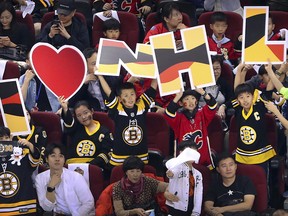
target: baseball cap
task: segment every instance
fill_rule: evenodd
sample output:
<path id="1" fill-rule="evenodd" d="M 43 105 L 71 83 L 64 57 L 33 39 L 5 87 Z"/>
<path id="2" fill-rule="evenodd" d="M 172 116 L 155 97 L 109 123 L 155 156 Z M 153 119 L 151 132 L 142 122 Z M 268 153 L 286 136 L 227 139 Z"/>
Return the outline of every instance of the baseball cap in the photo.
<path id="1" fill-rule="evenodd" d="M 183 93 L 182 97 L 180 99 L 181 102 L 186 96 L 191 95 L 195 97 L 198 102 L 201 96 L 199 93 L 194 90 L 188 89 L 190 90 L 185 90 Z"/>
<path id="2" fill-rule="evenodd" d="M 68 15 L 74 10 L 76 9 L 75 2 L 74 0 L 60 0 L 58 1 L 57 12 L 58 14 L 62 14 L 67 16 Z"/>

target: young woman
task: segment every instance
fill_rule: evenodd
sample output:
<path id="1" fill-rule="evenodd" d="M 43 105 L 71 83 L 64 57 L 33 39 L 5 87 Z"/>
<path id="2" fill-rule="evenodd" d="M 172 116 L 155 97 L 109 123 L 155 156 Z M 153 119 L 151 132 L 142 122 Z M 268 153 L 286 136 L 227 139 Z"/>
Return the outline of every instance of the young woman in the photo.
<path id="1" fill-rule="evenodd" d="M 1 54 L 1 49 L 10 48 L 15 48 L 21 46 L 23 51 L 25 50 L 27 51 L 32 47 L 34 42 L 33 39 L 32 35 L 28 28 L 23 24 L 17 22 L 16 19 L 16 14 L 15 10 L 13 6 L 10 2 L 5 1 L 0 3 L 0 54 L 1 58 L 8 59 L 10 59 L 19 61 L 21 60 L 17 59 L 14 59 L 6 57 L 5 56 Z M 23 58 L 21 61 L 25 61 L 26 56 L 27 55 L 23 54 Z"/>
<path id="2" fill-rule="evenodd" d="M 69 135 L 70 139 L 70 145 L 68 149 L 68 158 L 67 163 L 90 163 L 98 166 L 104 169 L 106 169 L 110 158 L 109 153 L 112 149 L 113 145 L 113 137 L 111 132 L 105 127 L 99 124 L 100 122 L 93 120 L 93 113 L 94 111 L 86 101 L 80 101 L 75 104 L 74 109 L 74 118 L 71 112 L 68 108 L 67 102 L 64 97 L 59 97 L 59 101 L 61 105 L 62 109 L 62 118 L 64 121 L 64 131 Z"/>

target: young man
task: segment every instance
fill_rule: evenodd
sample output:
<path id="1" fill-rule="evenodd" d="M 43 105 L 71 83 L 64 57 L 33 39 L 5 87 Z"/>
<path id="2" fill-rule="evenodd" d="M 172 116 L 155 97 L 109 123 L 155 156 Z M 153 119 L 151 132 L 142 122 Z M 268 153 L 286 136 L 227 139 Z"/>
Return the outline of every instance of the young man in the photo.
<path id="1" fill-rule="evenodd" d="M 133 83 L 126 82 L 121 84 L 116 90 L 117 96 L 111 90 L 109 86 L 105 80 L 103 76 L 98 76 L 102 87 L 104 91 L 108 98 L 105 103 L 109 110 L 108 112 L 109 116 L 115 123 L 115 131 L 113 152 L 111 156 L 110 164 L 113 166 L 121 165 L 127 157 L 131 155 L 135 155 L 139 157 L 144 163 L 148 164 L 148 148 L 146 140 L 146 114 L 151 105 L 156 94 L 157 80 L 153 80 L 151 83 L 151 87 L 143 94 L 141 96 L 137 102 L 135 89 Z"/>
<path id="2" fill-rule="evenodd" d="M 236 173 L 237 165 L 234 159 L 231 155 L 227 154 L 221 154 L 218 158 L 216 165 L 216 169 L 220 176 L 211 184 L 208 192 L 205 198 L 204 207 L 207 214 L 212 216 L 213 215 L 222 216 L 229 212 L 234 213 L 240 213 L 237 215 L 253 215 L 253 212 L 250 211 L 253 205 L 256 193 L 256 190 L 253 184 L 249 178 L 245 176 L 237 176 Z"/>
<path id="3" fill-rule="evenodd" d="M 1 143 L 3 149 L 11 149 L 12 153 L 8 154 L 2 153 L 0 156 L 1 160 L 0 181 L 1 185 L 0 196 L 0 215 L 16 215 L 20 214 L 31 215 L 37 215 L 36 210 L 36 196 L 37 198 L 36 192 L 33 186 L 33 182 L 31 177 L 33 173 L 40 161 L 40 154 L 39 150 L 35 147 L 27 139 L 21 139 L 18 141 L 19 147 L 10 145 L 3 146 L 4 143 Z M 12 141 L 12 137 L 8 128 L 0 126 L 0 141 Z"/>
<path id="4" fill-rule="evenodd" d="M 181 91 L 177 93 L 174 99 L 170 102 L 165 111 L 164 117 L 167 121 L 170 126 L 173 130 L 175 135 L 175 139 L 180 143 L 181 141 L 190 139 L 195 142 L 199 151 L 201 155 L 199 163 L 206 166 L 210 169 L 214 169 L 214 165 L 212 161 L 211 156 L 208 134 L 207 128 L 210 123 L 216 114 L 217 104 L 215 100 L 211 95 L 206 93 L 203 89 L 200 88 L 195 90 L 187 90 L 183 92 Z M 201 94 L 204 99 L 207 105 L 201 108 L 199 108 L 198 104 Z M 183 108 L 178 112 L 179 105 Z"/>
<path id="5" fill-rule="evenodd" d="M 170 159 L 166 164 L 168 170 L 166 174 L 169 179 L 169 185 L 166 191 L 171 193 L 164 195 L 167 199 L 166 203 L 169 209 L 169 214 L 175 216 L 183 216 L 200 215 L 201 213 L 203 190 L 202 174 L 198 170 L 193 167 L 193 163 L 199 161 L 200 155 L 197 150 L 197 146 L 195 142 L 191 140 L 187 140 L 181 142 L 178 146 L 180 153 L 178 157 Z M 181 164 L 175 166 L 179 160 L 181 160 Z M 184 158 L 184 160 L 181 159 Z"/>

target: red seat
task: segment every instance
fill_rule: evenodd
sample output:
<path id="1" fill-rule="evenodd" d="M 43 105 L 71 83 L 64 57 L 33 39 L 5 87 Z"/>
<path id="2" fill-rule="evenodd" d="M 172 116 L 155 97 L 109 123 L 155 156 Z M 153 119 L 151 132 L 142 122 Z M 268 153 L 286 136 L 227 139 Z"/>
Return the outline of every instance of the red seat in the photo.
<path id="1" fill-rule="evenodd" d="M 267 185 L 266 176 L 265 172 L 263 168 L 257 165 L 252 165 L 238 164 L 236 174 L 246 176 L 250 178 L 254 185 L 255 186 L 257 195 L 256 195 L 252 210 L 256 211 L 258 213 L 264 212 L 268 207 L 268 199 L 267 195 L 268 195 Z"/>
<path id="2" fill-rule="evenodd" d="M 114 121 L 110 118 L 109 117 L 107 113 L 103 112 L 100 112 L 96 111 L 93 114 L 93 119 L 100 122 L 100 124 L 104 126 L 110 130 L 110 132 L 114 133 L 115 127 Z"/>
<path id="3" fill-rule="evenodd" d="M 157 13 L 155 12 L 150 13 L 147 17 L 145 23 L 145 27 L 146 33 L 147 35 L 147 33 L 151 28 L 153 26 L 161 22 L 157 18 Z M 183 23 L 187 26 L 191 26 L 190 20 L 189 16 L 185 13 L 182 13 L 183 17 Z"/>
<path id="4" fill-rule="evenodd" d="M 228 11 L 223 11 L 223 13 L 225 13 L 227 17 L 228 27 L 225 34 L 232 42 L 236 41 L 236 40 L 241 33 L 242 35 L 242 29 L 243 21 L 242 16 L 234 12 Z M 201 14 L 198 21 L 198 25 L 205 25 L 207 36 L 211 36 L 213 32 L 212 31 L 210 28 L 210 19 L 211 15 L 215 12 L 206 12 Z"/>
<path id="5" fill-rule="evenodd" d="M 61 143 L 62 141 L 62 130 L 61 126 L 60 117 L 54 113 L 50 112 L 43 112 L 37 111 L 39 112 L 33 112 L 31 113 L 31 117 L 35 125 L 40 126 L 44 128 L 47 134 L 47 145 L 54 142 L 55 143 Z"/>
<path id="6" fill-rule="evenodd" d="M 288 21 L 287 23 L 288 17 L 288 12 L 286 11 L 270 11 L 270 13 L 273 18 L 275 26 L 274 31 L 274 33 L 278 33 L 280 29 L 284 28 L 287 29 L 288 29 Z"/>
<path id="7" fill-rule="evenodd" d="M 20 11 L 16 11 L 16 18 L 17 22 L 25 24 L 28 28 L 31 33 L 31 34 L 33 38 L 34 43 L 35 41 L 35 30 L 33 21 L 32 16 L 33 15 L 27 14 L 23 19 L 22 14 L 22 12 Z"/>
<path id="8" fill-rule="evenodd" d="M 118 40 L 122 40 L 123 41 L 133 50 L 135 50 L 139 35 L 139 29 L 137 17 L 133 14 L 128 12 L 121 11 L 117 11 L 118 16 L 120 21 L 120 36 Z M 105 37 L 103 33 L 103 22 L 95 13 L 94 16 L 93 20 L 92 39 L 92 43 L 94 47 L 99 44 L 100 37 L 101 38 L 105 38 Z"/>
<path id="9" fill-rule="evenodd" d="M 58 16 L 54 13 L 57 11 L 52 11 L 54 12 L 46 12 L 43 16 L 41 24 L 41 31 L 46 25 L 46 24 L 54 20 L 55 18 L 55 16 Z M 74 16 L 75 17 L 82 21 L 82 23 L 86 25 L 86 21 L 85 17 L 82 13 L 78 12 L 76 12 Z"/>
<path id="10" fill-rule="evenodd" d="M 234 77 L 233 72 L 231 68 L 231 66 L 224 62 L 223 63 L 221 70 L 221 74 L 220 76 L 224 78 L 230 86 L 232 90 L 234 87 L 233 88 L 234 84 Z"/>
<path id="11" fill-rule="evenodd" d="M 224 144 L 224 138 L 225 134 L 222 127 L 222 120 L 220 116 L 216 115 L 215 116 L 211 122 L 208 126 L 208 135 L 210 144 L 211 152 L 215 154 L 223 152 Z"/>
<path id="12" fill-rule="evenodd" d="M 19 79 L 20 75 L 20 71 L 17 63 L 16 63 L 12 61 L 7 61 L 6 64 L 3 75 L 3 77 L 1 78 L 6 79 L 10 79 L 15 78 Z"/>
<path id="13" fill-rule="evenodd" d="M 121 179 L 124 175 L 123 167 L 121 164 L 120 166 L 116 166 L 112 169 L 110 179 L 110 184 L 113 183 L 117 182 L 117 181 L 121 180 Z M 156 171 L 155 168 L 149 165 L 145 165 L 144 168 L 143 174 L 144 173 L 151 173 L 155 175 L 156 175 Z"/>

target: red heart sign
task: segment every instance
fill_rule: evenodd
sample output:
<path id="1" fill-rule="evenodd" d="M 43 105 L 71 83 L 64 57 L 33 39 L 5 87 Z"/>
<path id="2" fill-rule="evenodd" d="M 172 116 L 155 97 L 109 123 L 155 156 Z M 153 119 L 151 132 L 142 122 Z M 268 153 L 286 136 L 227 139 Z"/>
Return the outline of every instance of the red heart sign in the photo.
<path id="1" fill-rule="evenodd" d="M 80 50 L 73 46 L 65 45 L 58 49 L 47 43 L 36 43 L 32 48 L 30 54 L 30 59 L 31 65 L 36 74 L 44 85 L 57 97 L 64 96 L 67 100 L 73 96 L 81 87 L 84 82 L 85 77 L 87 69 L 87 66 L 85 58 Z"/>

